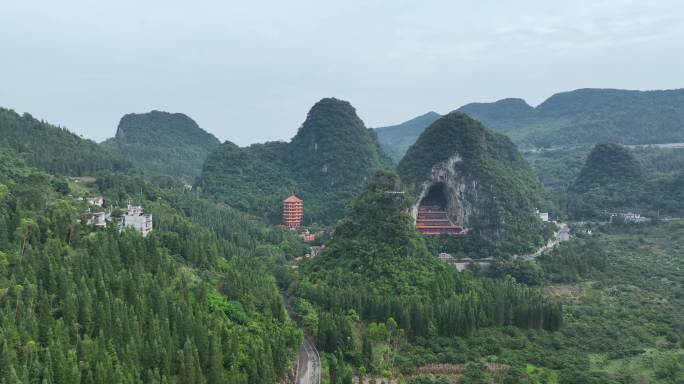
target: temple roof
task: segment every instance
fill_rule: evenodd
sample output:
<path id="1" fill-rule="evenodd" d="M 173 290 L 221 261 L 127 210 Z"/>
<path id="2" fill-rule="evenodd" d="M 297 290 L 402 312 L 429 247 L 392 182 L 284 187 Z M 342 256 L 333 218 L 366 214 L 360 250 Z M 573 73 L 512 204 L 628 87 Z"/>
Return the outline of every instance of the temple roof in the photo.
<path id="1" fill-rule="evenodd" d="M 293 194 L 291 195 L 282 202 L 286 202 L 291 203 L 294 202 L 302 202 L 302 200 L 297 197 Z"/>

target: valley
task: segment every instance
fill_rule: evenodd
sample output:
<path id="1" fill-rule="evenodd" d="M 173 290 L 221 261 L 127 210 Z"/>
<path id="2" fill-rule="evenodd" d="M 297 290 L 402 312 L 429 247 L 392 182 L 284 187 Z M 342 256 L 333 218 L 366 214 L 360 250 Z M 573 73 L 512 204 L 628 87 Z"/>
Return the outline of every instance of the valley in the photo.
<path id="1" fill-rule="evenodd" d="M 611 144 L 556 146 L 551 149 L 520 151 L 512 139 L 464 113 L 428 114 L 413 122 L 413 129 L 430 121 L 396 165 L 381 151 L 383 136 L 367 129 L 349 102 L 328 97 L 314 104 L 293 140 L 240 147 L 228 141 L 221 144 L 186 115 L 160 112 L 124 115 L 114 138 L 99 144 L 78 137 L 65 130 L 7 110 L 0 114 L 0 129 L 8 132 L 0 141 L 0 312 L 0 377 L 7 382 L 41 381 L 95 383 L 255 383 L 348 384 L 353 382 L 418 384 L 449 383 L 675 383 L 683 379 L 684 227 L 679 218 L 684 211 L 681 145 Z"/>
<path id="2" fill-rule="evenodd" d="M 36 1 L 0 0 L 0 344 L 0 384 L 684 384 L 684 34 L 682 1 L 358 1 Z"/>

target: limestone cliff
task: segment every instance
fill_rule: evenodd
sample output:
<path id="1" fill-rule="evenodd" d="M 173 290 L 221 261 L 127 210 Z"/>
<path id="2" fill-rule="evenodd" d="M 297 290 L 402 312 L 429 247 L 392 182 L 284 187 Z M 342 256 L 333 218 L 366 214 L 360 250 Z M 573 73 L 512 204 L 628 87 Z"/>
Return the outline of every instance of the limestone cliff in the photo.
<path id="1" fill-rule="evenodd" d="M 549 204 L 531 169 L 507 137 L 490 131 L 480 123 L 459 112 L 453 112 L 441 118 L 426 129 L 399 164 L 398 171 L 414 198 L 412 209 L 414 218 L 420 204 L 437 204 L 446 209 L 451 223 L 469 228 L 471 234 L 514 250 L 530 249 L 543 242 L 546 229 L 535 213 L 535 208 L 548 209 Z"/>

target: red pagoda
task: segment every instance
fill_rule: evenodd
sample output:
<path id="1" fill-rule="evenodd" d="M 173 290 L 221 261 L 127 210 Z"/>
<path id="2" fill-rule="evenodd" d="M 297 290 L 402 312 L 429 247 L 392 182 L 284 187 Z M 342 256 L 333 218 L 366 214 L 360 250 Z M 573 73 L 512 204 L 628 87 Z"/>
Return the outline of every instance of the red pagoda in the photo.
<path id="1" fill-rule="evenodd" d="M 286 198 L 283 202 L 283 224 L 289 228 L 296 228 L 301 226 L 303 214 L 303 201 L 293 194 Z"/>

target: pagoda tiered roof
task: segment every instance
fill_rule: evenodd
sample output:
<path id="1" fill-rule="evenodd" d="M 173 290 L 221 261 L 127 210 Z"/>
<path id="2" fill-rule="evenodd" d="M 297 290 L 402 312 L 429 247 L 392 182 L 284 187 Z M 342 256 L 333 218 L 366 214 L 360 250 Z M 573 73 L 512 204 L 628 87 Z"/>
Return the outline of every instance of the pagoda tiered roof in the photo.
<path id="1" fill-rule="evenodd" d="M 420 206 L 418 212 L 416 222 L 416 229 L 421 233 L 427 235 L 437 235 L 446 234 L 455 235 L 464 234 L 467 232 L 465 228 L 451 223 L 448 217 L 446 210 L 438 206 Z"/>

